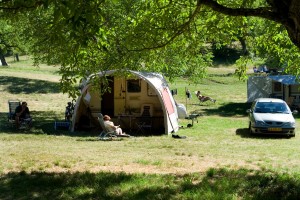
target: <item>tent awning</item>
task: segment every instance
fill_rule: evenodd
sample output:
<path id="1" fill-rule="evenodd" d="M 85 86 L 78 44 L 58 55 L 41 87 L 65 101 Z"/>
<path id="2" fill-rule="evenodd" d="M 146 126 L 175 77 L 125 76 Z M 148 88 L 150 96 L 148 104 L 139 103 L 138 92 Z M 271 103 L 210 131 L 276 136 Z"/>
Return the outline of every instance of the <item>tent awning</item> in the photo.
<path id="1" fill-rule="evenodd" d="M 269 78 L 276 82 L 279 82 L 285 85 L 298 85 L 300 84 L 296 78 L 295 76 L 291 75 L 276 75 L 272 76 L 268 76 L 268 78 Z"/>

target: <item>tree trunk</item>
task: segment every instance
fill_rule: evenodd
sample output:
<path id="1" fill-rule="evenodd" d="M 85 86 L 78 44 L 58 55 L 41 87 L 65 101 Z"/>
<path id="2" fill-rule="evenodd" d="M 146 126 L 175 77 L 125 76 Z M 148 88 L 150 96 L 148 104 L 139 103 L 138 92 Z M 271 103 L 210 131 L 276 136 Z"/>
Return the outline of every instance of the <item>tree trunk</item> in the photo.
<path id="1" fill-rule="evenodd" d="M 0 57 L 0 58 L 2 65 L 3 66 L 8 66 L 7 62 L 6 61 L 5 57 L 1 52 Z"/>
<path id="2" fill-rule="evenodd" d="M 249 52 L 247 48 L 246 41 L 244 38 L 240 37 L 238 38 L 242 47 L 242 54 L 245 55 L 249 55 Z"/>
<path id="3" fill-rule="evenodd" d="M 17 54 L 15 54 L 16 61 L 19 62 L 19 55 Z"/>
<path id="4" fill-rule="evenodd" d="M 300 1 L 298 0 L 293 0 L 289 8 L 289 26 L 286 26 L 290 37 L 293 42 L 300 48 L 300 12 Z"/>

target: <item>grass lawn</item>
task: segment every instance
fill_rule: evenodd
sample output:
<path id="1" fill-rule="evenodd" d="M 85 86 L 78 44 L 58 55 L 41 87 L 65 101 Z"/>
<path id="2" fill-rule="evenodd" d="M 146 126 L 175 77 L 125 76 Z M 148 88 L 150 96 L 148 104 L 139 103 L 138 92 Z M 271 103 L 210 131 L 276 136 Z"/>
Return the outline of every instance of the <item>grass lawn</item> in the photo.
<path id="1" fill-rule="evenodd" d="M 175 96 L 176 101 L 185 105 L 189 113 L 197 113 L 201 115 L 191 128 L 186 127 L 192 120 L 179 120 L 182 127 L 176 134 L 187 136 L 187 139 L 175 139 L 170 136 L 134 137 L 116 141 L 97 141 L 97 133 L 71 133 L 62 130 L 54 131 L 54 120 L 63 120 L 66 103 L 70 100 L 67 95 L 59 92 L 59 76 L 55 67 L 42 66 L 38 68 L 32 67 L 30 59 L 21 56 L 21 62 L 9 61 L 10 67 L 0 67 L 0 199 L 300 199 L 300 161 L 298 153 L 300 149 L 300 137 L 296 134 L 295 138 L 276 137 L 272 136 L 258 137 L 250 136 L 247 131 L 248 125 L 246 110 L 249 106 L 247 103 L 246 82 L 242 82 L 232 75 L 235 69 L 231 67 L 210 68 L 208 77 L 197 85 L 189 84 L 187 79 L 178 79 L 169 85 L 171 89 L 177 88 L 179 94 Z M 17 131 L 7 123 L 8 99 L 18 99 L 22 101 L 27 101 L 34 119 L 34 127 L 29 131 Z M 204 94 L 217 100 L 215 104 L 210 102 L 200 103 L 193 94 L 191 101 L 185 99 L 185 87 L 192 91 L 200 90 Z M 296 120 L 299 128 L 299 116 Z"/>

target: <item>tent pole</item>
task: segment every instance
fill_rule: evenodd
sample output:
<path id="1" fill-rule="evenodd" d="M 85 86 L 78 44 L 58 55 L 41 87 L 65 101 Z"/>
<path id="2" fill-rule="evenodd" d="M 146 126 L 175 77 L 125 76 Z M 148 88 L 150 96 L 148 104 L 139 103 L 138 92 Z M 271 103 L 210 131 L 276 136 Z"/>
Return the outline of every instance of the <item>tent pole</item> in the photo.
<path id="1" fill-rule="evenodd" d="M 185 95 L 186 99 L 186 109 L 188 109 L 187 106 L 187 95 L 186 95 Z M 187 88 L 185 86 L 185 93 L 186 94 Z"/>

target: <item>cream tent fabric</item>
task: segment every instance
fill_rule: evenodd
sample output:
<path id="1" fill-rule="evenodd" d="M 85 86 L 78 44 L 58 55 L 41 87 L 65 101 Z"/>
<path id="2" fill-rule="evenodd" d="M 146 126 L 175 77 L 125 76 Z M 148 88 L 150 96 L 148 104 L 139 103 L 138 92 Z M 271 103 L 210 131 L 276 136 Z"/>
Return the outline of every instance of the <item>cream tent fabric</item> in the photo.
<path id="1" fill-rule="evenodd" d="M 178 121 L 178 115 L 176 106 L 175 101 L 171 93 L 167 83 L 163 76 L 157 73 L 148 72 L 128 71 L 134 78 L 140 81 L 139 83 L 143 86 L 141 94 L 129 95 L 125 85 L 128 78 L 122 77 L 117 78 L 121 80 L 120 82 L 114 81 L 113 90 L 113 96 L 110 102 L 114 102 L 115 114 L 116 116 L 118 112 L 124 112 L 122 111 L 117 111 L 118 107 L 120 110 L 120 105 L 124 105 L 124 107 L 132 107 L 136 105 L 140 105 L 144 103 L 152 103 L 153 101 L 157 101 L 155 106 L 160 108 L 162 112 L 161 117 L 163 117 L 165 133 L 177 132 L 179 128 Z M 90 102 L 88 101 L 95 101 L 97 105 L 95 106 L 90 106 L 90 109 L 95 110 L 99 113 L 106 114 L 102 112 L 104 108 L 101 108 L 101 103 L 99 103 L 103 100 L 100 94 L 96 93 L 91 89 L 90 78 L 88 78 L 81 91 L 81 94 L 77 100 L 76 103 L 72 120 L 71 131 L 76 130 L 76 125 L 80 120 L 80 115 L 87 111 L 82 108 L 82 104 L 88 105 Z M 96 76 L 101 77 L 106 76 L 115 77 L 117 71 L 113 70 L 96 73 L 90 76 Z M 100 96 L 98 100 L 95 96 L 96 95 Z M 96 101 L 93 99 L 97 99 Z"/>

